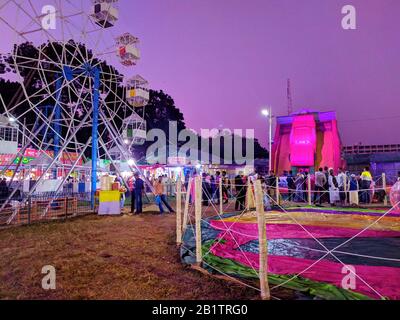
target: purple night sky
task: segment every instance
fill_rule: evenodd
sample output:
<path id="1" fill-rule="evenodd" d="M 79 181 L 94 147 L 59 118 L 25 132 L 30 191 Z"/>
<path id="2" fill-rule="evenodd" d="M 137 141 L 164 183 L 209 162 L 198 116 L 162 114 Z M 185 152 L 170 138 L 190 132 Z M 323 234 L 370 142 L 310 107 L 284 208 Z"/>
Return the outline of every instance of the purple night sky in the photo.
<path id="1" fill-rule="evenodd" d="M 267 121 L 259 113 L 263 105 L 271 105 L 275 115 L 286 115 L 286 79 L 291 78 L 294 111 L 305 108 L 324 111 L 335 110 L 338 116 L 341 137 L 345 145 L 361 142 L 367 144 L 400 143 L 399 135 L 395 133 L 400 119 L 400 1 L 393 0 L 206 0 L 120 0 L 120 19 L 113 30 L 114 34 L 130 32 L 141 39 L 142 59 L 135 69 L 118 68 L 127 75 L 140 74 L 150 81 L 152 89 L 162 89 L 171 95 L 183 112 L 188 126 L 194 129 L 219 127 L 232 128 L 254 128 L 264 146 L 267 140 Z M 357 30 L 343 30 L 341 26 L 341 7 L 347 4 L 355 5 L 357 12 Z M 8 47 L 11 40 L 3 36 L 0 51 Z"/>

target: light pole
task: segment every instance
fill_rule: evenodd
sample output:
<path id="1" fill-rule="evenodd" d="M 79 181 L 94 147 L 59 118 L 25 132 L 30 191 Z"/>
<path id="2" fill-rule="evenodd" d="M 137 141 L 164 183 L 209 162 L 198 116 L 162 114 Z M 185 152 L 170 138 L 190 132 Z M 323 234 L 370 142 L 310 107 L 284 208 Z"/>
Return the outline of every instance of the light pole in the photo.
<path id="1" fill-rule="evenodd" d="M 273 170 L 272 169 L 272 108 L 270 107 L 266 108 L 261 110 L 262 115 L 268 118 L 269 128 L 269 171 Z"/>

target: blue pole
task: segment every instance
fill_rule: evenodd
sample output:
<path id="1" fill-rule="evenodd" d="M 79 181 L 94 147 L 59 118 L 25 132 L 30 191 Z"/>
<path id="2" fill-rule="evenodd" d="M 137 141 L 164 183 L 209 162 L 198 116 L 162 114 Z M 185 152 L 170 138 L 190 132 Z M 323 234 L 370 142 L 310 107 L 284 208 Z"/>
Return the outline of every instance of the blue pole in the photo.
<path id="1" fill-rule="evenodd" d="M 61 127 L 60 123 L 61 119 L 61 107 L 59 102 L 61 98 L 62 88 L 61 90 L 62 82 L 62 78 L 57 75 L 58 78 L 56 82 L 56 89 L 57 95 L 55 109 L 53 120 L 54 127 L 53 125 L 54 132 L 53 135 L 54 139 L 53 144 L 54 142 L 54 158 L 56 158 L 59 152 L 60 146 L 60 141 Z M 57 179 L 57 169 L 55 169 L 53 173 L 54 180 L 55 179 Z"/>
<path id="2" fill-rule="evenodd" d="M 93 112 L 92 135 L 92 165 L 91 188 L 91 207 L 94 211 L 95 203 L 95 196 L 97 181 L 97 163 L 98 141 L 98 128 L 99 106 L 99 98 L 100 77 L 100 73 L 98 68 L 94 68 L 93 71 L 94 82 L 93 93 Z"/>

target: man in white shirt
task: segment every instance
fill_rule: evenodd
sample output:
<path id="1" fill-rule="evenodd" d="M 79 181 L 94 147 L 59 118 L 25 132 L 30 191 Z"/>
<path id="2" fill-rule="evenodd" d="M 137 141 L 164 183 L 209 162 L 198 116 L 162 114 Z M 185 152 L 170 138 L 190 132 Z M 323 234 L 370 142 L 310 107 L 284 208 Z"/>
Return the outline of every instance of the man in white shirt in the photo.
<path id="1" fill-rule="evenodd" d="M 339 172 L 337 178 L 338 182 L 338 186 L 340 194 L 340 200 L 342 205 L 344 205 L 346 201 L 346 195 L 345 188 L 347 177 L 342 168 L 339 168 Z"/>
<path id="2" fill-rule="evenodd" d="M 315 185 L 314 204 L 318 203 L 317 202 L 321 205 L 322 204 L 323 196 L 323 192 L 327 192 L 326 191 L 324 187 L 327 182 L 326 176 L 324 173 L 322 168 L 318 168 L 320 169 L 315 173 Z"/>

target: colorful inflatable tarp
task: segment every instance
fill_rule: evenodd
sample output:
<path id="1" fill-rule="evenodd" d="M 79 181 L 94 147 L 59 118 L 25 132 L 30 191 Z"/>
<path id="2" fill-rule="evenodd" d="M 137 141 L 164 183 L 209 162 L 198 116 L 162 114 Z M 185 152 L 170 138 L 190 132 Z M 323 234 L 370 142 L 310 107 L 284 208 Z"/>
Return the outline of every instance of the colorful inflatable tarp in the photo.
<path id="1" fill-rule="evenodd" d="M 368 210 L 342 209 L 338 211 L 331 209 L 320 209 L 319 208 L 290 208 L 284 212 L 274 211 L 266 213 L 267 224 L 266 228 L 268 243 L 268 277 L 271 285 L 279 285 L 325 299 L 400 299 L 400 216 L 395 214 L 387 214 L 382 210 Z M 212 271 L 216 270 L 232 276 L 251 279 L 256 279 L 259 266 L 259 255 L 257 219 L 255 212 L 249 212 L 242 216 L 233 214 L 208 219 L 202 223 L 203 259 L 203 267 Z M 193 228 L 188 228 L 185 234 L 181 254 L 184 263 L 193 263 L 193 254 L 195 245 Z M 347 265 L 352 267 L 357 275 L 354 289 L 343 289 L 343 279 L 349 273 Z M 328 250 L 333 250 L 331 255 Z"/>

